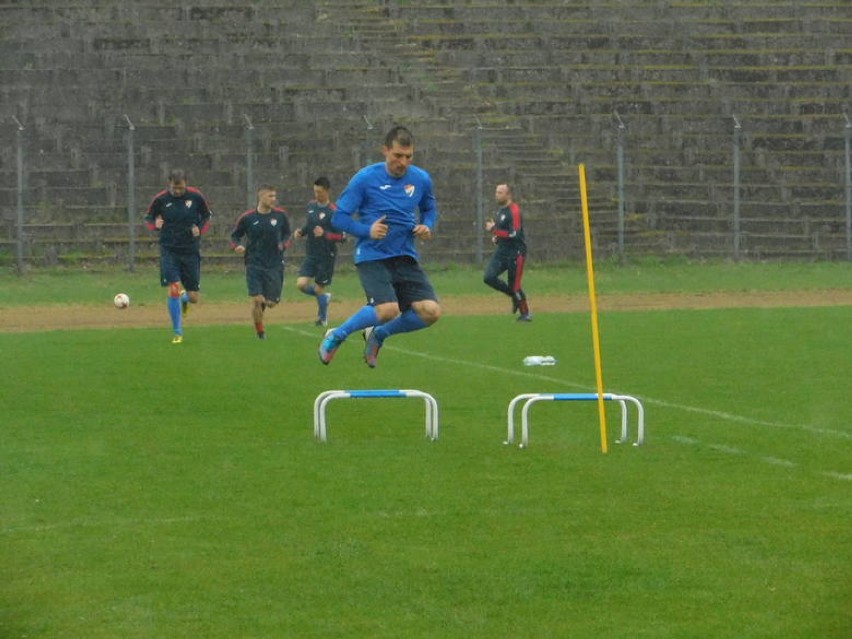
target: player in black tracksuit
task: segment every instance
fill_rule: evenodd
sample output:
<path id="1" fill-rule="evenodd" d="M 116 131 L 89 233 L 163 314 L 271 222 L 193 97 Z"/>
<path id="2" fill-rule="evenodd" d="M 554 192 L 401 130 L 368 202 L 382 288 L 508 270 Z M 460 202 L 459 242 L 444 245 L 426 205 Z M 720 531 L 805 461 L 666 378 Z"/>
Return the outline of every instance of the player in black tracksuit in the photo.
<path id="1" fill-rule="evenodd" d="M 512 313 L 519 312 L 518 321 L 531 321 L 531 315 L 525 294 L 521 286 L 527 250 L 525 241 L 521 211 L 519 206 L 514 201 L 511 187 L 507 184 L 498 184 L 495 191 L 495 200 L 500 207 L 495 219 L 486 220 L 485 230 L 491 233 L 496 249 L 485 269 L 483 280 L 489 286 L 509 296 L 512 300 Z M 498 276 L 507 271 L 507 281 L 503 281 Z"/>
<path id="2" fill-rule="evenodd" d="M 266 309 L 275 306 L 280 300 L 283 287 L 284 267 L 284 254 L 291 231 L 285 209 L 275 207 L 277 196 L 275 186 L 263 185 L 258 188 L 258 204 L 255 209 L 247 211 L 240 215 L 230 236 L 232 249 L 238 254 L 244 255 L 248 292 L 252 302 L 252 316 L 258 338 L 265 339 L 266 335 L 263 322 L 263 316 Z M 244 237 L 246 243 L 240 244 Z"/>

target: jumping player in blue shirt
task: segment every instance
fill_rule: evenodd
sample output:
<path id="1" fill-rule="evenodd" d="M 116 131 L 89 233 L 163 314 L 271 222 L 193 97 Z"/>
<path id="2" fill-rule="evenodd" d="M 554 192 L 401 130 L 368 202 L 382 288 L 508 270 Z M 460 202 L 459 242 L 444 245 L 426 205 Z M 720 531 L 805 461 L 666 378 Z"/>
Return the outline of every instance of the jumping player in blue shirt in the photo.
<path id="1" fill-rule="evenodd" d="M 205 198 L 199 190 L 188 186 L 185 172 L 180 169 L 173 169 L 168 176 L 168 188 L 156 194 L 144 219 L 148 229 L 159 233 L 161 286 L 168 287 L 167 306 L 173 329 L 172 344 L 180 344 L 183 340 L 182 317 L 187 314 L 190 305 L 199 302 L 200 278 L 200 236 L 208 230 L 212 213 Z"/>
<path id="2" fill-rule="evenodd" d="M 396 126 L 387 133 L 382 151 L 386 161 L 367 166 L 356 173 L 336 202 L 337 209 L 332 219 L 333 225 L 341 231 L 358 238 L 354 254 L 354 260 L 366 298 L 367 304 L 339 326 L 328 330 L 318 349 L 319 360 L 324 364 L 329 364 L 340 346 L 351 333 L 363 329 L 365 342 L 363 357 L 367 366 L 375 367 L 379 351 L 385 340 L 392 335 L 423 329 L 437 322 L 442 312 L 434 289 L 419 264 L 414 239 L 429 240 L 438 214 L 430 175 L 424 170 L 412 164 L 415 146 L 413 135 L 406 127 Z"/>

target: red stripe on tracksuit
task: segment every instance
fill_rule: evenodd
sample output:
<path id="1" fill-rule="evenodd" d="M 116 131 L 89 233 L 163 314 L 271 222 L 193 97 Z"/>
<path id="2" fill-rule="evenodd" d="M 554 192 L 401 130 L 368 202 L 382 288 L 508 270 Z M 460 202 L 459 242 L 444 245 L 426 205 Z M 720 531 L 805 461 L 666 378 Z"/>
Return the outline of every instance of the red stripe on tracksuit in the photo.
<path id="1" fill-rule="evenodd" d="M 525 262 L 525 255 L 517 255 L 515 259 L 515 266 L 516 270 L 514 279 L 512 283 L 512 292 L 516 293 L 520 290 Z"/>

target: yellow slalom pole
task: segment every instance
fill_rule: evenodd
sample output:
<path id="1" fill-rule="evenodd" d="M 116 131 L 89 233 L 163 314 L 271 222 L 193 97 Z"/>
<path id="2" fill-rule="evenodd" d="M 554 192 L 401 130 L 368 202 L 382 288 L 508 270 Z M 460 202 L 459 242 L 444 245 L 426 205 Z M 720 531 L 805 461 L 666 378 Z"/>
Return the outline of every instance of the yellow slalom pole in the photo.
<path id="1" fill-rule="evenodd" d="M 583 222 L 589 296 L 590 301 L 592 332 L 597 392 L 597 399 L 600 427 L 601 449 L 605 455 L 608 451 L 607 444 L 607 436 L 602 369 L 596 293 L 595 286 L 588 201 L 585 164 L 580 163 L 579 168 L 579 175 Z"/>

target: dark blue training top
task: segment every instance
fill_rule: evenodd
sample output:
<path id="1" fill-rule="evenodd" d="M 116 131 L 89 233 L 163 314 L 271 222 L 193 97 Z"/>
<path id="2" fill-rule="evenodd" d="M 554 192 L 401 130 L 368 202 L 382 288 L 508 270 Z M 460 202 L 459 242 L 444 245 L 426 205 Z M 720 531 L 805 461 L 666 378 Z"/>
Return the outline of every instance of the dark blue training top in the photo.
<path id="1" fill-rule="evenodd" d="M 332 219 L 336 206 L 331 201 L 323 205 L 312 199 L 306 206 L 306 222 L 300 229 L 303 236 L 306 240 L 306 255 L 318 258 L 334 259 L 337 254 L 338 244 L 345 240 L 345 235 L 332 225 Z M 323 229 L 323 234 L 318 237 L 314 235 L 314 229 L 317 225 Z"/>
<path id="2" fill-rule="evenodd" d="M 240 215 L 230 236 L 232 248 L 236 247 L 243 237 L 247 237 L 244 258 L 246 265 L 264 268 L 280 268 L 283 262 L 283 255 L 286 243 L 290 235 L 290 228 L 289 221 L 283 209 L 274 208 L 269 212 L 264 214 L 259 212 L 255 209 L 247 211 Z"/>
<path id="3" fill-rule="evenodd" d="M 192 235 L 192 227 L 197 226 L 202 234 L 208 230 L 212 213 L 204 196 L 199 190 L 193 187 L 187 187 L 185 193 L 179 197 L 172 195 L 170 191 L 164 190 L 156 194 L 144 219 L 149 230 L 155 230 L 155 221 L 157 217 L 163 217 L 163 225 L 159 232 L 159 242 L 162 247 L 176 253 L 198 253 L 200 248 L 200 238 Z"/>

